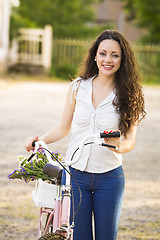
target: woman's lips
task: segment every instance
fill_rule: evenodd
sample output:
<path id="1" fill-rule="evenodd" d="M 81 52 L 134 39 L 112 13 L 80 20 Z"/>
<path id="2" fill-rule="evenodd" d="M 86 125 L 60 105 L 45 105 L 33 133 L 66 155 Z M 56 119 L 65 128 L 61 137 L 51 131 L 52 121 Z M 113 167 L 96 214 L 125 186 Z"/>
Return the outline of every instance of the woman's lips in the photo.
<path id="1" fill-rule="evenodd" d="M 109 70 L 113 69 L 113 65 L 103 65 L 103 67 L 105 70 Z"/>

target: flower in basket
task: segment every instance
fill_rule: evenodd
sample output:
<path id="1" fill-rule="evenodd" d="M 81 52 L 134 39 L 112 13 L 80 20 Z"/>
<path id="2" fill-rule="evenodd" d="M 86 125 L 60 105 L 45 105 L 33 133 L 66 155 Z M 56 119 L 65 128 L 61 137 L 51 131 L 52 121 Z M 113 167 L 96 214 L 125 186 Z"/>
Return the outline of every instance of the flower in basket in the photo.
<path id="1" fill-rule="evenodd" d="M 37 153 L 31 161 L 28 161 L 28 158 L 23 156 L 20 156 L 19 159 L 19 168 L 15 170 L 10 174 L 8 176 L 9 179 L 18 179 L 23 180 L 27 183 L 38 179 L 46 180 L 50 180 L 49 176 L 43 173 L 43 169 L 44 165 L 48 162 L 46 155 L 43 149 L 39 149 Z M 52 159 L 55 161 L 57 158 L 60 162 L 62 159 L 61 154 L 58 152 L 52 152 Z"/>

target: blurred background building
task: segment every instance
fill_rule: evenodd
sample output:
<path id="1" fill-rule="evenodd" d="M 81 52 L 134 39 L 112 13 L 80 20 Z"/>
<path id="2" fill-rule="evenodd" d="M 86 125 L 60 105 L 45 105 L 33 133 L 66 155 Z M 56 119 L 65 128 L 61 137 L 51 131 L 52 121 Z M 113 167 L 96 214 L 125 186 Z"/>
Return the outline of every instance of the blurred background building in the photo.
<path id="1" fill-rule="evenodd" d="M 121 33 L 125 35 L 129 42 L 134 42 L 136 41 L 143 35 L 144 31 L 145 30 L 140 29 L 132 24 L 132 23 L 127 21 L 126 19 L 126 15 L 124 11 L 124 4 L 122 1 L 110 0 L 103 0 L 103 1 L 96 5 L 96 22 L 99 24 L 113 24 L 115 29 Z"/>

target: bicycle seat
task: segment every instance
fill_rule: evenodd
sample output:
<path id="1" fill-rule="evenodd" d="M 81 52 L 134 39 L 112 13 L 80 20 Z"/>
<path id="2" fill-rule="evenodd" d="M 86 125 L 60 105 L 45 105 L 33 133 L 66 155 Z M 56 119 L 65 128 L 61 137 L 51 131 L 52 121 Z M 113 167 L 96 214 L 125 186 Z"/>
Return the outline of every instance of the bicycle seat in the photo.
<path id="1" fill-rule="evenodd" d="M 50 163 L 46 163 L 43 168 L 43 173 L 47 174 L 49 177 L 54 178 L 55 178 L 59 181 L 61 181 L 62 175 L 62 168 L 58 167 L 60 166 L 55 166 Z"/>

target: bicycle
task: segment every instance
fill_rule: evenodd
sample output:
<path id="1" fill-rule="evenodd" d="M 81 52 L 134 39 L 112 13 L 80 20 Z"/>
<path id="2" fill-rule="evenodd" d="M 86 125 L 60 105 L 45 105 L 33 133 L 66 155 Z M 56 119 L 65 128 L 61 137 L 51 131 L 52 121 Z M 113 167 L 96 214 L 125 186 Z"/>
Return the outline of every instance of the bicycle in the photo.
<path id="1" fill-rule="evenodd" d="M 73 165 L 75 163 L 80 159 L 84 146 L 90 144 L 97 144 L 102 146 L 107 147 L 113 148 L 118 150 L 119 149 L 115 146 L 103 143 L 101 139 L 103 138 L 120 137 L 120 131 L 113 131 L 107 132 L 106 131 L 102 133 L 98 133 L 91 134 L 85 137 L 81 142 L 79 148 L 76 149 L 71 158 L 71 161 L 67 162 L 61 162 L 56 159 L 57 163 L 53 162 L 52 155 L 47 146 L 43 141 L 37 141 L 33 142 L 33 147 L 35 148 L 33 154 L 29 157 L 28 161 L 30 161 L 32 157 L 36 154 L 39 148 L 44 150 L 49 162 L 44 165 L 43 172 L 49 176 L 52 179 L 51 186 L 55 186 L 57 189 L 55 196 L 53 200 L 53 207 L 49 207 L 43 206 L 40 207 L 39 228 L 39 240 L 73 240 L 74 218 L 80 207 L 82 199 L 81 192 L 77 182 L 77 186 L 79 190 L 80 198 L 79 205 L 75 212 L 74 208 L 73 193 L 71 194 L 72 188 L 71 190 L 71 185 L 70 176 L 76 181 L 72 175 L 71 175 L 69 166 Z M 61 185 L 62 174 L 63 168 L 66 173 L 66 177 L 65 184 Z M 43 233 L 42 230 L 42 215 L 43 213 L 47 214 L 44 226 Z M 72 197 L 73 210 L 72 217 L 70 215 L 70 209 L 71 195 Z M 35 202 L 35 192 L 33 192 L 32 197 Z M 78 150 L 78 152 L 75 158 L 73 158 Z M 90 142 L 86 142 L 90 140 Z"/>

